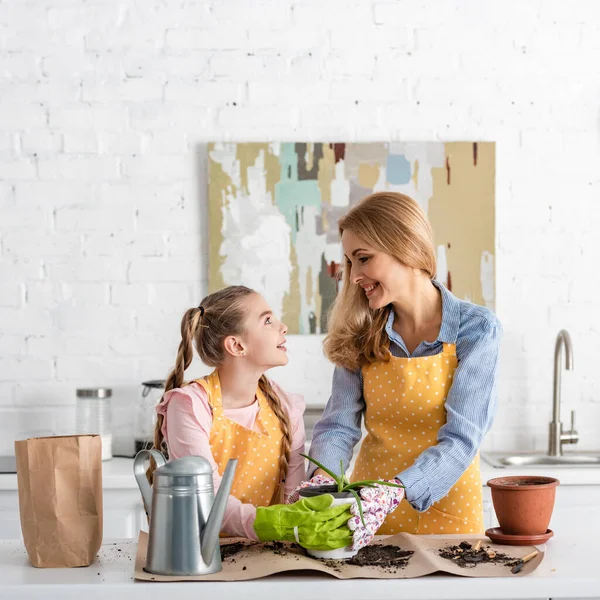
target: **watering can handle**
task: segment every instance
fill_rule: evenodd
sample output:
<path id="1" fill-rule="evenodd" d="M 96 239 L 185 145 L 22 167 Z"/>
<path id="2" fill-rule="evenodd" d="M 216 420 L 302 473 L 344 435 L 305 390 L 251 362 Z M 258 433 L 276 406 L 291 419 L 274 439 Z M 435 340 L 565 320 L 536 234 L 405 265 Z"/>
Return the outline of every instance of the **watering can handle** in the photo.
<path id="1" fill-rule="evenodd" d="M 146 476 L 146 460 L 151 457 L 155 460 L 157 468 L 165 465 L 166 461 L 161 452 L 157 450 L 152 449 L 150 450 L 142 450 L 136 455 L 133 466 L 134 474 L 142 495 L 146 511 L 150 514 L 152 503 L 152 490 Z"/>

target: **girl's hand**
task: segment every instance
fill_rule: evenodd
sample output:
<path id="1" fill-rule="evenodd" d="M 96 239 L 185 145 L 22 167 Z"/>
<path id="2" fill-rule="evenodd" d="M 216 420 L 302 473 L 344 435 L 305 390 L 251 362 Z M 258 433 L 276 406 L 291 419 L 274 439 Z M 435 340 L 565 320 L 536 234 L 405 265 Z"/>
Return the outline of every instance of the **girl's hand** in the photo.
<path id="1" fill-rule="evenodd" d="M 348 546 L 352 541 L 352 533 L 348 528 L 347 523 L 350 516 L 349 504 L 332 506 L 334 499 L 329 493 L 314 497 L 304 498 L 294 504 L 280 505 L 275 505 L 268 507 L 257 507 L 254 529 L 259 540 L 263 541 L 280 540 L 295 541 L 304 548 L 319 549 L 334 549 Z"/>
<path id="2" fill-rule="evenodd" d="M 400 488 L 382 485 L 376 485 L 376 487 L 365 487 L 361 489 L 360 494 L 362 502 L 362 508 L 365 524 L 363 524 L 357 504 L 351 506 L 352 517 L 348 522 L 348 527 L 353 533 L 353 549 L 359 549 L 369 544 L 371 540 L 383 523 L 386 517 L 397 508 L 404 497 L 404 488 Z M 401 484 L 400 480 L 394 479 L 391 483 Z"/>
<path id="3" fill-rule="evenodd" d="M 291 504 L 298 501 L 300 497 L 299 495 L 299 491 L 307 487 L 310 487 L 326 485 L 335 485 L 335 481 L 326 475 L 316 474 L 310 480 L 302 482 L 288 497 L 286 501 L 287 504 Z"/>

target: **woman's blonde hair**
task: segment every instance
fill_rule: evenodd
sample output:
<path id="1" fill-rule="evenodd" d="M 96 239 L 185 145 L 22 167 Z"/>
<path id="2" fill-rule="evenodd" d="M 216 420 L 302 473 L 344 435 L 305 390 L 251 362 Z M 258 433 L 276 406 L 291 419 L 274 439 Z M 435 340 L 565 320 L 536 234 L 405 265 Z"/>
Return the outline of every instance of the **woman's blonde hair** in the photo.
<path id="1" fill-rule="evenodd" d="M 437 267 L 432 232 L 427 216 L 417 202 L 407 195 L 393 192 L 379 192 L 366 197 L 351 209 L 339 222 L 340 237 L 344 230 L 349 230 L 375 249 L 387 253 L 406 266 L 418 269 L 434 279 Z M 385 333 L 385 326 L 389 313 L 389 306 L 373 310 L 369 308 L 367 299 L 361 288 L 350 281 L 350 267 L 344 259 L 343 276 L 343 285 L 331 309 L 328 320 L 328 333 L 324 341 L 324 348 L 327 358 L 335 364 L 355 371 L 367 363 L 389 359 L 389 345 Z"/>
<path id="2" fill-rule="evenodd" d="M 165 392 L 184 386 L 184 373 L 191 363 L 193 358 L 194 345 L 203 364 L 217 368 L 225 361 L 224 339 L 229 336 L 242 334 L 246 313 L 245 298 L 257 292 L 244 286 L 230 286 L 207 296 L 202 300 L 200 307 L 188 309 L 183 316 L 181 323 L 181 339 L 174 368 L 167 378 Z M 291 427 L 289 417 L 280 399 L 266 376 L 262 375 L 259 380 L 258 385 L 279 421 L 283 437 L 279 461 L 279 483 L 272 501 L 282 501 L 284 493 L 284 483 L 288 468 L 291 449 Z M 168 456 L 168 449 L 162 433 L 163 415 L 157 415 L 153 447 Z M 151 484 L 156 463 L 152 460 L 146 475 Z"/>

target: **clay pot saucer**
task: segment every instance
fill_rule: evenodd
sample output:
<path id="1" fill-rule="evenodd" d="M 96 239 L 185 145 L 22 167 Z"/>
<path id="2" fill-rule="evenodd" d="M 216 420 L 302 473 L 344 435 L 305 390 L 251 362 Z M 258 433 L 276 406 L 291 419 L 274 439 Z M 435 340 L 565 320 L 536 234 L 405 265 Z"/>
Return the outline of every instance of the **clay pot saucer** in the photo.
<path id="1" fill-rule="evenodd" d="M 555 533 L 549 528 L 544 534 L 532 535 L 511 535 L 503 533 L 501 527 L 493 527 L 485 531 L 485 535 L 491 539 L 495 543 L 507 545 L 525 546 L 538 545 L 547 542 Z"/>

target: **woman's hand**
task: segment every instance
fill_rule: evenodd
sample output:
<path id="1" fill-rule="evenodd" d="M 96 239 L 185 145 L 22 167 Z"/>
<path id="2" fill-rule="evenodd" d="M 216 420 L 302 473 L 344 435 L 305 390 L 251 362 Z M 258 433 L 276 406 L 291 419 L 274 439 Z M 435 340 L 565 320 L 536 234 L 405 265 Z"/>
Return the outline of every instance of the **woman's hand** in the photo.
<path id="1" fill-rule="evenodd" d="M 333 479 L 326 475 L 316 474 L 310 480 L 302 482 L 288 497 L 286 501 L 287 504 L 291 504 L 298 501 L 300 497 L 299 495 L 299 491 L 305 488 L 310 487 L 326 485 L 336 485 Z"/>
<path id="2" fill-rule="evenodd" d="M 352 517 L 348 522 L 348 527 L 353 533 L 353 541 L 352 548 L 357 550 L 369 544 L 369 543 L 383 523 L 386 517 L 397 508 L 404 497 L 404 488 L 382 485 L 377 485 L 373 487 L 363 487 L 360 492 L 364 522 L 363 524 L 357 503 L 351 506 Z M 399 480 L 395 479 L 389 482 L 402 486 Z"/>

